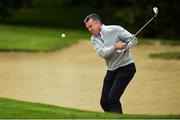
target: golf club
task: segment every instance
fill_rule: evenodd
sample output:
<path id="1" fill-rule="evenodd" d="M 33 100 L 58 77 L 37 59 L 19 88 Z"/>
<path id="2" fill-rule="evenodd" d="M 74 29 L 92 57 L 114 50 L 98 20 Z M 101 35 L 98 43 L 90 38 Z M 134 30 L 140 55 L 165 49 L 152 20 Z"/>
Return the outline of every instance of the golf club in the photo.
<path id="1" fill-rule="evenodd" d="M 143 29 L 155 18 L 158 14 L 158 8 L 157 7 L 153 7 L 153 12 L 155 13 L 153 17 L 140 29 L 139 28 L 139 32 L 138 30 L 131 39 L 127 42 L 125 43 L 127 44 L 135 37 L 139 34 L 142 30 Z M 123 50 L 117 50 L 117 53 L 119 53 Z"/>

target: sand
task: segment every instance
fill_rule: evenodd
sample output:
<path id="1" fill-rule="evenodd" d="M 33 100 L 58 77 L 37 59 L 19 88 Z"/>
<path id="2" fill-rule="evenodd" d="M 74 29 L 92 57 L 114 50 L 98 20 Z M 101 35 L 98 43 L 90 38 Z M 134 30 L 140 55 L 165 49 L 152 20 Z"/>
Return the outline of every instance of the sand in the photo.
<path id="1" fill-rule="evenodd" d="M 26 101 L 50 104 L 93 111 L 102 111 L 99 102 L 102 86 L 104 76 L 106 72 L 106 68 L 104 60 L 99 57 L 98 56 L 92 47 L 89 41 L 83 41 L 58 51 L 46 53 L 9 52 L 0 52 L 0 97 L 11 98 Z M 132 48 L 132 53 L 136 62 L 137 72 L 134 78 L 129 85 L 121 99 L 124 113 L 129 114 L 180 114 L 180 60 L 174 60 L 152 59 L 148 57 L 149 53 L 153 53 L 165 51 L 171 51 L 176 50 L 180 51 L 180 47 L 163 46 L 158 43 L 154 45 L 143 45 Z"/>

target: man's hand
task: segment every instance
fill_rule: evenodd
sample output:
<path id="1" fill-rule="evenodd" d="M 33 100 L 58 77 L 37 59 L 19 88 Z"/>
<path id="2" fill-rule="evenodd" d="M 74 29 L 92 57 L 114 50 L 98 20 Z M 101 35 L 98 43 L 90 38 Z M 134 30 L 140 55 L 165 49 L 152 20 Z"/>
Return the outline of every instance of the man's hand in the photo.
<path id="1" fill-rule="evenodd" d="M 114 45 L 115 49 L 120 50 L 121 50 L 125 49 L 127 45 L 125 44 L 127 43 L 118 43 Z"/>

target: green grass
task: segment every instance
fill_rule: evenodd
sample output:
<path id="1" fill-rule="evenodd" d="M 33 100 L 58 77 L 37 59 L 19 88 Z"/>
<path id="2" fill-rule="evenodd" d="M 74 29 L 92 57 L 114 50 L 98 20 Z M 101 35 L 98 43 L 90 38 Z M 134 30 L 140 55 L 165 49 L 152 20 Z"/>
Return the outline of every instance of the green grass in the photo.
<path id="1" fill-rule="evenodd" d="M 136 45 L 152 45 L 156 42 L 155 39 L 143 38 L 137 38 L 138 40 L 138 44 Z"/>
<path id="2" fill-rule="evenodd" d="M 137 119 L 142 119 L 159 118 L 157 119 L 166 118 L 172 118 L 170 119 L 180 118 L 180 115 L 127 115 L 129 114 L 122 115 L 110 113 L 94 112 L 90 111 L 86 111 L 68 108 L 55 106 L 45 104 L 41 104 L 37 103 L 26 102 L 15 100 L 4 98 L 0 98 L 0 118 L 7 119 L 13 118 L 20 119 L 26 118 L 27 119 L 40 119 L 44 118 L 49 119 L 70 119 L 74 118 L 79 119 L 114 119 L 125 118 L 132 119 L 130 118 Z"/>
<path id="3" fill-rule="evenodd" d="M 176 46 L 180 46 L 180 40 L 173 40 L 157 39 L 150 39 L 144 38 L 140 38 L 139 37 L 138 42 L 139 40 L 138 45 L 152 45 L 156 43 L 156 42 L 160 42 L 161 45 L 164 45 L 173 46 L 171 47 Z M 172 60 L 177 59 L 175 60 L 180 60 L 180 52 L 178 51 L 172 51 L 174 52 L 166 51 L 168 52 L 157 53 L 153 53 L 149 54 L 150 59 L 151 58 L 155 58 L 164 59 Z"/>
<path id="4" fill-rule="evenodd" d="M 161 44 L 164 45 L 178 46 L 180 46 L 180 40 L 160 40 Z"/>
<path id="5" fill-rule="evenodd" d="M 75 43 L 81 39 L 91 37 L 85 32 L 76 30 L 58 29 L 48 28 L 32 27 L 16 26 L 0 25 L 0 48 L 1 52 L 3 50 L 8 51 L 6 50 L 25 51 L 52 51 L 54 50 L 63 48 L 72 44 Z M 66 37 L 64 38 L 61 37 L 62 32 L 66 34 Z"/>
<path id="6" fill-rule="evenodd" d="M 159 53 L 155 53 L 148 55 L 152 58 L 158 58 L 171 60 L 169 59 L 175 59 L 180 60 L 180 52 L 176 51 L 172 52 L 165 52 Z"/>
<path id="7" fill-rule="evenodd" d="M 158 39 L 144 38 L 138 38 L 138 44 L 136 45 L 152 45 L 158 41 L 158 43 L 159 41 L 161 45 L 177 46 L 180 46 L 180 40 L 176 40 L 164 39 Z"/>
<path id="8" fill-rule="evenodd" d="M 77 42 L 82 39 L 86 39 L 90 40 L 90 34 L 87 32 L 88 31 L 83 29 L 84 31 L 69 29 L 61 29 L 37 27 L 20 26 L 4 25 L 0 25 L 0 51 L 42 51 L 44 52 L 51 51 L 59 49 L 61 49 Z M 152 45 L 156 42 L 159 41 L 164 45 L 172 45 L 172 46 L 176 45 L 180 45 L 180 41 L 176 40 L 166 40 L 152 39 L 142 38 L 138 38 L 139 43 L 137 44 L 140 45 Z M 60 35 L 63 33 L 67 34 L 65 38 L 62 38 Z"/>

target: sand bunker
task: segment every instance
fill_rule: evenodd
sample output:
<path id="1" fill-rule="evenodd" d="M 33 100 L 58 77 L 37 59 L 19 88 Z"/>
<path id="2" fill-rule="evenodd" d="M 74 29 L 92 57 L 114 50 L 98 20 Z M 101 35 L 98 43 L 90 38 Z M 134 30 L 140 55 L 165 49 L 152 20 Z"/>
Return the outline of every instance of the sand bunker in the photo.
<path id="1" fill-rule="evenodd" d="M 99 104 L 103 78 L 106 72 L 106 67 L 104 61 L 98 57 L 91 45 L 89 41 L 81 41 L 81 42 L 59 51 L 47 53 L 37 53 L 15 52 L 0 52 L 0 97 L 4 97 L 17 99 L 27 101 L 37 102 L 69 107 L 74 108 L 97 111 L 102 111 Z M 123 105 L 124 113 L 131 114 L 129 113 L 138 114 L 176 114 L 180 113 L 180 61 L 176 60 L 149 59 L 148 55 L 149 53 L 153 53 L 170 50 L 180 50 L 180 47 L 162 46 L 156 43 L 155 45 L 137 46 L 132 49 L 133 56 L 136 62 L 137 70 L 135 77 L 126 90 L 121 100 Z"/>

